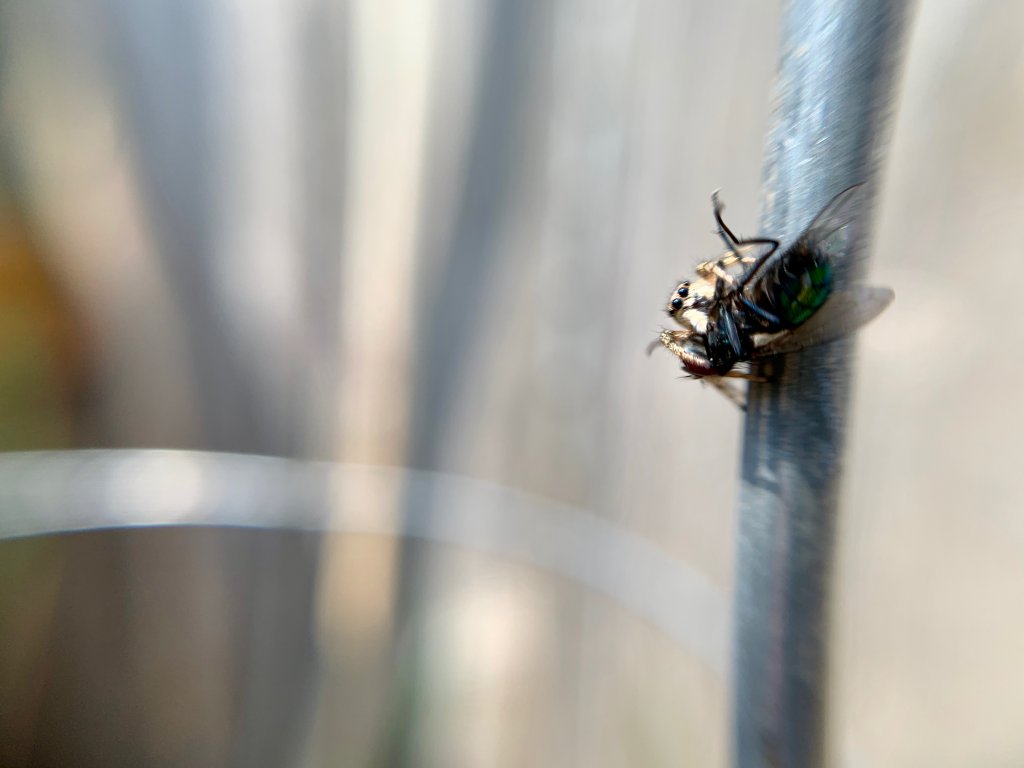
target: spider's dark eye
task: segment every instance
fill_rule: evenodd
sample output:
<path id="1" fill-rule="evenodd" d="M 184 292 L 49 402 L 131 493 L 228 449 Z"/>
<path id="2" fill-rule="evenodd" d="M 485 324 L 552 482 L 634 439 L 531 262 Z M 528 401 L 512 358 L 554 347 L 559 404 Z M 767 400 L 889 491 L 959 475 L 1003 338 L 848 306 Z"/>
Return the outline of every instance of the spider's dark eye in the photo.
<path id="1" fill-rule="evenodd" d="M 677 293 L 679 296 L 684 298 L 688 296 L 688 285 L 684 284 L 677 289 Z"/>
<path id="2" fill-rule="evenodd" d="M 671 300 L 670 305 L 674 310 L 678 310 L 682 308 L 683 302 L 681 298 L 676 297 Z"/>

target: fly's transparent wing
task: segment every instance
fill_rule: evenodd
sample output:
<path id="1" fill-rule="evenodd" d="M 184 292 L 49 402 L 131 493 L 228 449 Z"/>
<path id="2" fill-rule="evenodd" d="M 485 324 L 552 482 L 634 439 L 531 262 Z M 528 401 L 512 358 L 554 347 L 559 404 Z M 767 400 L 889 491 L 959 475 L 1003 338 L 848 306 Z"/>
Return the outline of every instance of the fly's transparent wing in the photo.
<path id="1" fill-rule="evenodd" d="M 878 316 L 894 300 L 894 292 L 889 288 L 860 286 L 851 290 L 833 293 L 822 308 L 795 330 L 772 337 L 758 347 L 753 356 L 758 358 L 795 351 L 834 340 L 855 331 Z"/>
<path id="2" fill-rule="evenodd" d="M 805 230 L 797 242 L 811 249 L 827 252 L 834 267 L 847 270 L 854 252 L 852 240 L 852 229 L 849 225 L 864 214 L 866 198 L 866 185 L 860 184 L 842 191 L 825 207 Z"/>
<path id="3" fill-rule="evenodd" d="M 808 247 L 814 250 L 823 250 L 828 253 L 834 263 L 844 262 L 852 251 L 848 225 L 860 216 L 864 208 L 866 184 L 858 184 L 845 189 L 832 199 L 792 243 L 780 249 L 769 259 L 765 260 L 753 267 L 751 273 L 743 280 L 747 284 L 756 283 L 757 279 L 775 264 L 786 259 L 793 250 L 799 247 Z"/>
<path id="4" fill-rule="evenodd" d="M 845 189 L 833 198 L 822 210 L 805 230 L 799 239 L 821 245 L 826 243 L 861 214 L 864 207 L 866 185 L 858 184 Z"/>

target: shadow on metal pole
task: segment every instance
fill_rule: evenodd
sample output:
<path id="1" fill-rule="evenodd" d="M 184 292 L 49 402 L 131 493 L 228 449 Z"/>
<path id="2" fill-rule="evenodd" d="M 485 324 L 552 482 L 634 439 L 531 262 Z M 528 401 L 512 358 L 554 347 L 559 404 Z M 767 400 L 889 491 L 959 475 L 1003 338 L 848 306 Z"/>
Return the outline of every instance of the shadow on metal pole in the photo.
<path id="1" fill-rule="evenodd" d="M 734 766 L 819 766 L 827 763 L 826 726 L 828 647 L 835 528 L 851 370 L 852 339 L 845 339 L 786 358 L 779 382 L 751 385 L 745 432 L 740 490 L 734 639 L 732 760 Z M 766 154 L 764 232 L 792 239 L 837 192 L 853 184 L 874 181 L 885 133 L 908 7 L 903 0 L 791 0 L 786 6 L 772 122 Z M 865 210 L 852 231 L 854 247 L 862 254 L 872 217 Z M 856 279 L 860 257 L 836 277 L 838 285 Z"/>

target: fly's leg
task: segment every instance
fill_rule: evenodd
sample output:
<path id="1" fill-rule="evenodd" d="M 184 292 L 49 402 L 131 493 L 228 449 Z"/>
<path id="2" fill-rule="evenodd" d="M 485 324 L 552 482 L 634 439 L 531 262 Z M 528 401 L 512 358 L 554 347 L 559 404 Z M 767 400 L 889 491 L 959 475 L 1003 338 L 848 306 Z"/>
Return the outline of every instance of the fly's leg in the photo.
<path id="1" fill-rule="evenodd" d="M 774 314 L 758 306 L 752 302 L 745 296 L 740 294 L 738 298 L 745 308 L 752 312 L 756 316 L 770 327 L 777 328 L 782 328 L 782 321 Z"/>
<path id="2" fill-rule="evenodd" d="M 740 263 L 755 263 L 759 267 L 779 248 L 779 241 L 769 238 L 761 238 L 739 239 L 724 222 L 722 215 L 724 207 L 719 198 L 719 191 L 715 190 L 712 195 L 713 214 L 718 228 L 718 233 L 728 249 Z M 741 246 L 760 244 L 773 246 L 767 253 L 755 259 L 744 257 L 737 250 Z"/>
<path id="3" fill-rule="evenodd" d="M 745 380 L 755 382 L 768 382 L 771 380 L 769 377 L 748 372 L 733 369 L 721 375 L 724 378 L 731 378 Z"/>
<path id="4" fill-rule="evenodd" d="M 766 377 L 743 371 L 733 369 L 719 376 L 709 377 L 705 379 L 721 393 L 745 412 L 747 403 L 746 392 L 728 381 L 729 379 L 756 382 L 766 382 L 770 380 Z"/>
<path id="5" fill-rule="evenodd" d="M 721 215 L 724 207 L 719 198 L 719 190 L 715 190 L 712 194 L 713 215 L 718 227 L 718 233 L 728 249 L 738 257 L 740 256 L 736 249 L 739 244 L 738 239 L 725 223 Z"/>
<path id="6" fill-rule="evenodd" d="M 717 232 L 729 251 L 733 262 L 754 265 L 738 280 L 726 271 L 726 261 L 729 257 L 712 262 L 704 262 L 697 266 L 698 273 L 705 277 L 713 276 L 725 281 L 730 288 L 742 289 L 753 275 L 779 247 L 779 241 L 769 238 L 759 238 L 741 239 L 736 236 L 724 221 L 722 215 L 723 207 L 717 189 L 712 195 L 713 215 L 718 228 Z M 770 246 L 767 252 L 756 258 L 742 255 L 738 248 L 750 245 L 763 245 Z"/>
<path id="7" fill-rule="evenodd" d="M 738 407 L 741 411 L 746 411 L 746 396 L 739 388 L 730 384 L 720 377 L 716 376 L 711 376 L 703 380 L 708 382 L 717 390 Z"/>
<path id="8" fill-rule="evenodd" d="M 778 241 L 767 238 L 753 238 L 737 242 L 737 247 L 752 245 L 766 245 L 771 246 L 766 253 L 756 257 L 743 255 L 736 251 L 715 261 L 706 261 L 698 264 L 696 270 L 701 277 L 708 278 L 720 278 L 726 281 L 730 287 L 742 287 L 753 273 L 778 249 L 779 245 Z M 753 265 L 738 279 L 726 270 L 727 265 L 735 263 Z"/>
<path id="9" fill-rule="evenodd" d="M 766 238 L 753 239 L 740 244 L 761 244 L 772 245 L 769 250 L 753 261 L 752 265 L 742 276 L 737 283 L 737 289 L 742 291 L 754 276 L 768 260 L 778 249 L 780 244 L 777 240 Z"/>

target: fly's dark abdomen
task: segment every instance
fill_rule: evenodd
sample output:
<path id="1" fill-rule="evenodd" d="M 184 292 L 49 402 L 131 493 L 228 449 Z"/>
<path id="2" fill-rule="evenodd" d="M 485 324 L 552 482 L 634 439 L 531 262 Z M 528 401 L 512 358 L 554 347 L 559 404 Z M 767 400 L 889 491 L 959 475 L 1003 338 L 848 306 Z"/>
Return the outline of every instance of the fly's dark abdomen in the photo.
<path id="1" fill-rule="evenodd" d="M 769 310 L 778 318 L 783 329 L 795 328 L 811 317 L 825 302 L 831 293 L 833 285 L 833 274 L 832 265 L 828 255 L 803 243 L 797 242 L 757 283 L 755 303 Z"/>

